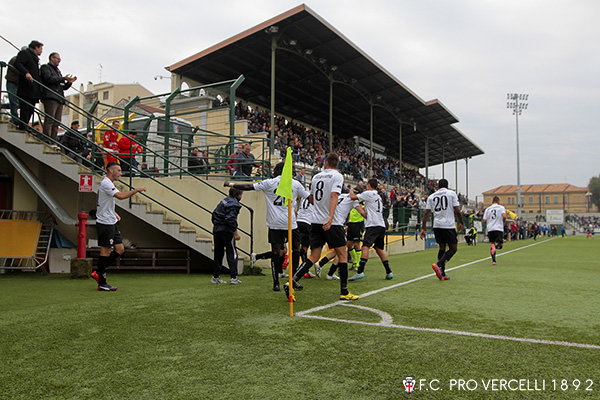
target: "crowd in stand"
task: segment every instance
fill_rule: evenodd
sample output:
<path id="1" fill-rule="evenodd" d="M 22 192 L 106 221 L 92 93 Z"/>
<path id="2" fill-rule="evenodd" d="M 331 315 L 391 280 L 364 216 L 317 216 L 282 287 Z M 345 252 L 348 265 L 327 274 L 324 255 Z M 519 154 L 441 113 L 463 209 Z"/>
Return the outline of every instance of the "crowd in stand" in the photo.
<path id="1" fill-rule="evenodd" d="M 573 222 L 578 228 L 582 228 L 589 229 L 590 227 L 595 230 L 596 229 L 600 229 L 600 217 L 596 216 L 581 216 L 577 214 L 572 214 L 574 215 L 567 216 L 567 221 Z"/>
<path id="2" fill-rule="evenodd" d="M 426 179 L 416 170 L 401 167 L 398 161 L 388 158 L 374 158 L 372 172 L 370 168 L 370 153 L 360 151 L 353 139 L 346 139 L 334 138 L 333 147 L 340 158 L 339 170 L 344 174 L 352 176 L 356 181 L 374 177 L 383 182 L 390 184 L 395 184 L 399 182 L 405 187 L 421 187 L 425 194 L 433 193 L 435 182 L 430 182 L 426 185 Z M 326 134 L 298 123 L 291 122 L 277 115 L 274 119 L 274 127 L 275 137 L 274 148 L 283 153 L 287 145 L 292 147 L 294 161 L 318 170 L 322 167 L 324 158 L 328 151 L 328 138 Z M 252 109 L 240 101 L 236 105 L 235 110 L 236 120 L 248 120 L 248 130 L 253 133 L 262 132 L 270 132 L 270 113 L 265 110 Z"/>

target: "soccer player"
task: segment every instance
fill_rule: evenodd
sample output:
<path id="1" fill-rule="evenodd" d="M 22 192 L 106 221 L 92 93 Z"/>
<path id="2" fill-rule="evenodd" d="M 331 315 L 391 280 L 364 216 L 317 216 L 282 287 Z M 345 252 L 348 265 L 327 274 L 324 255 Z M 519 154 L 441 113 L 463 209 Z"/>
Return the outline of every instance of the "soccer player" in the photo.
<path id="1" fill-rule="evenodd" d="M 106 282 L 106 270 L 116 259 L 124 253 L 124 247 L 118 225 L 120 217 L 115 211 L 115 198 L 122 200 L 129 198 L 135 194 L 146 190 L 145 186 L 125 192 L 119 192 L 116 188 L 113 182 L 119 179 L 122 175 L 121 166 L 116 162 L 108 162 L 106 169 L 106 174 L 99 187 L 98 194 L 96 225 L 100 253 L 96 270 L 93 270 L 91 276 L 98 282 L 98 291 L 116 291 L 117 287 L 112 286 Z"/>
<path id="2" fill-rule="evenodd" d="M 342 226 L 342 230 L 344 224 L 348 218 L 350 212 L 354 210 L 362 215 L 366 215 L 364 208 L 360 205 L 358 201 L 351 199 L 347 189 L 345 187 L 339 196 L 332 226 Z M 320 275 L 321 268 L 329 261 L 334 258 L 336 259 L 330 268 L 326 278 L 329 280 L 340 280 L 335 274 L 335 272 L 338 267 L 339 261 L 335 252 L 335 251 L 326 254 L 324 258 L 319 261 L 317 269 L 317 275 Z M 353 248 L 353 242 L 347 240 L 347 248 Z"/>
<path id="3" fill-rule="evenodd" d="M 314 208 L 310 234 L 310 245 L 311 251 L 308 258 L 295 273 L 293 279 L 294 287 L 300 289 L 301 285 L 297 283 L 301 278 L 320 258 L 322 247 L 327 243 L 329 247 L 334 249 L 339 261 L 338 265 L 340 281 L 340 300 L 357 300 L 359 296 L 350 293 L 347 286 L 348 280 L 346 238 L 343 227 L 344 222 L 334 221 L 335 213 L 338 203 L 339 196 L 342 190 L 344 177 L 337 171 L 339 159 L 338 154 L 330 153 L 325 157 L 324 170 L 313 177 L 311 184 L 311 193 L 313 197 Z M 289 292 L 287 284 L 283 288 Z"/>
<path id="4" fill-rule="evenodd" d="M 488 239 L 491 245 L 490 252 L 492 260 L 492 265 L 496 265 L 496 250 L 502 249 L 503 243 L 504 225 L 507 215 L 505 208 L 499 204 L 500 200 L 498 196 L 493 197 L 492 205 L 485 210 L 483 220 L 487 227 Z"/>
<path id="5" fill-rule="evenodd" d="M 244 184 L 240 183 L 224 182 L 224 186 L 233 187 L 240 190 L 247 191 L 254 190 L 263 192 L 265 198 L 267 209 L 266 224 L 269 228 L 268 233 L 268 239 L 271 246 L 271 262 L 273 282 L 273 291 L 280 291 L 279 274 L 283 273 L 282 265 L 285 252 L 284 246 L 288 239 L 288 209 L 286 199 L 276 194 L 277 188 L 281 179 L 284 163 L 282 162 L 275 166 L 273 172 L 274 178 L 268 179 L 251 184 L 251 183 Z M 299 255 L 299 242 L 296 217 L 294 212 L 292 212 L 292 265 L 295 272 L 298 265 Z M 303 199 L 308 198 L 311 194 L 297 181 L 292 179 L 292 190 L 293 202 L 299 197 Z"/>
<path id="6" fill-rule="evenodd" d="M 367 184 L 367 190 L 357 194 L 353 188 L 350 192 L 350 199 L 355 200 L 364 201 L 364 206 L 366 213 L 365 229 L 359 266 L 356 274 L 350 280 L 354 281 L 365 277 L 364 271 L 369 255 L 370 248 L 374 246 L 376 252 L 382 262 L 386 272 L 385 279 L 392 280 L 394 276 L 389 265 L 388 257 L 384 250 L 386 226 L 383 214 L 383 201 L 377 190 L 378 182 L 376 179 L 370 179 Z"/>
<path id="7" fill-rule="evenodd" d="M 462 214 L 460 213 L 458 197 L 455 192 L 448 189 L 448 182 L 445 178 L 438 181 L 438 190 L 427 198 L 426 207 L 422 222 L 422 229 L 420 235 L 421 239 L 424 239 L 426 233 L 425 229 L 428 218 L 432 211 L 434 215 L 434 222 L 433 226 L 435 238 L 439 246 L 437 262 L 431 265 L 434 271 L 439 280 L 447 280 L 451 279 L 445 273 L 445 265 L 457 251 L 457 236 L 455 214 L 459 220 L 459 232 L 464 229 Z M 448 251 L 445 250 L 448 245 Z"/>

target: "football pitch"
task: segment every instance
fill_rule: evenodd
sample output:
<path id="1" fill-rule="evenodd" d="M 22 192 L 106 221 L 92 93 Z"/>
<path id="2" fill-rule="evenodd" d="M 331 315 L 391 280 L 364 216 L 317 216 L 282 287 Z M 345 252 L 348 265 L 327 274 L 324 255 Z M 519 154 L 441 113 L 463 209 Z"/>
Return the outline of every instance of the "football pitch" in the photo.
<path id="1" fill-rule="evenodd" d="M 381 261 L 372 258 L 366 266 L 366 279 L 350 283 L 350 290 L 362 297 L 353 303 L 338 303 L 339 282 L 322 279 L 303 279 L 304 290 L 296 293 L 295 317 L 288 317 L 288 304 L 283 293 L 272 292 L 270 276 L 241 276 L 242 285 L 212 285 L 208 275 L 110 273 L 109 282 L 120 289 L 112 293 L 96 291 L 93 281 L 26 273 L 0 275 L 0 399 L 402 399 L 584 399 L 600 398 L 600 343 L 598 238 L 587 240 L 582 236 L 509 242 L 498 253 L 498 264 L 492 267 L 487 242 L 472 246 L 461 245 L 446 269 L 451 281 L 438 281 L 431 268 L 438 249 L 389 257 L 395 279 L 387 282 Z"/>

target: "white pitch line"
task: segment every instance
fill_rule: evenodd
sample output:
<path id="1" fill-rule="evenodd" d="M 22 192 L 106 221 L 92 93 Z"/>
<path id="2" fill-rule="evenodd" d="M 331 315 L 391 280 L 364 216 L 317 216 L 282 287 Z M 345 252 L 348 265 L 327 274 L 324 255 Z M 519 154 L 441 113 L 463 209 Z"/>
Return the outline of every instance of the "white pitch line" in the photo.
<path id="1" fill-rule="evenodd" d="M 338 301 L 327 305 L 316 307 L 294 314 L 300 317 L 346 323 L 370 326 L 380 326 L 392 328 L 426 332 L 441 333 L 465 336 L 530 343 L 582 348 L 593 349 L 600 349 L 600 345 L 585 344 L 561 341 L 555 341 L 539 339 L 523 338 L 499 335 L 433 328 L 413 327 L 409 326 L 392 324 L 393 318 L 388 314 L 380 310 L 348 303 L 343 301 Z M 368 322 L 309 315 L 309 314 L 333 307 L 338 305 L 342 305 L 357 308 L 375 313 L 381 317 L 381 321 L 377 323 L 372 323 Z M 376 290 L 362 294 L 361 297 L 365 297 L 398 287 L 402 286 L 434 276 L 436 274 L 429 274 L 424 276 Z M 507 254 L 540 244 L 555 239 L 553 238 L 508 251 L 498 255 L 499 256 Z M 483 261 L 488 260 L 489 256 L 481 259 L 477 260 L 454 267 L 447 271 L 454 270 Z"/>
<path id="2" fill-rule="evenodd" d="M 365 293 L 360 295 L 360 299 L 366 297 L 399 287 L 425 279 L 435 276 L 435 272 L 424 276 L 423 276 L 375 290 Z M 297 316 L 303 316 L 329 308 L 346 303 L 345 301 L 338 301 L 333 303 L 316 307 L 296 313 Z M 514 249 L 497 255 L 498 257 L 533 246 L 556 239 L 553 238 Z M 484 258 L 480 259 L 447 269 L 447 271 L 455 270 L 484 261 L 489 260 L 489 256 Z"/>
<path id="3" fill-rule="evenodd" d="M 418 327 L 390 324 L 385 324 L 381 322 L 375 323 L 325 317 L 310 315 L 303 315 L 300 317 L 315 319 L 354 324 L 371 326 L 375 326 L 416 331 L 440 333 L 483 338 L 521 342 L 552 345 L 592 349 L 600 349 L 600 346 L 596 345 L 576 343 L 560 341 L 555 341 L 526 338 L 522 338 L 499 335 L 495 335 L 462 331 Z"/>

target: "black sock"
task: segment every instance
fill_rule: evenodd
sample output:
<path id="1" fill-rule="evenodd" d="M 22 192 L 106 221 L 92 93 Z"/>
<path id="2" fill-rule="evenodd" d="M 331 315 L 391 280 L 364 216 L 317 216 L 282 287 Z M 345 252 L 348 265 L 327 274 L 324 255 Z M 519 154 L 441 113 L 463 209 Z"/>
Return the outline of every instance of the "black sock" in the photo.
<path id="1" fill-rule="evenodd" d="M 438 261 L 441 260 L 445 253 L 445 250 L 443 250 L 439 249 L 438 252 L 437 259 Z"/>
<path id="2" fill-rule="evenodd" d="M 308 258 L 299 268 L 297 272 L 294 274 L 293 278 L 297 283 L 304 275 L 304 274 L 308 272 L 313 265 L 312 261 Z"/>
<path id="3" fill-rule="evenodd" d="M 389 260 L 385 260 L 387 261 L 382 261 L 384 267 L 386 272 L 386 274 L 388 274 L 392 273 L 392 272 L 389 265 Z"/>
<path id="4" fill-rule="evenodd" d="M 357 272 L 358 274 L 363 273 L 368 259 L 362 258 L 360 260 L 359 266 Z"/>
<path id="5" fill-rule="evenodd" d="M 278 268 L 277 265 L 279 263 L 279 259 L 272 258 L 271 260 L 272 276 L 274 284 L 278 284 L 279 282 Z"/>
<path id="6" fill-rule="evenodd" d="M 291 267 L 289 266 L 288 266 L 290 274 L 291 273 L 295 273 L 298 268 L 299 268 L 300 252 L 298 251 L 292 251 L 291 263 Z"/>
<path id="7" fill-rule="evenodd" d="M 318 263 L 318 264 L 322 269 L 329 261 L 329 260 L 326 256 L 322 258 Z"/>
<path id="8" fill-rule="evenodd" d="M 113 250 L 108 257 L 108 266 L 114 265 L 114 263 L 118 257 L 119 258 L 122 255 Z"/>
<path id="9" fill-rule="evenodd" d="M 263 259 L 273 258 L 273 254 L 275 254 L 271 251 L 266 252 L 257 254 L 256 255 L 256 260 Z"/>
<path id="10" fill-rule="evenodd" d="M 347 288 L 348 282 L 348 271 L 347 264 L 346 262 L 342 263 L 340 262 L 338 265 L 339 270 L 340 284 L 340 292 L 343 296 L 349 293 Z"/>
<path id="11" fill-rule="evenodd" d="M 109 256 L 100 256 L 98 260 L 97 270 L 98 278 L 99 278 L 98 283 L 99 285 L 106 284 L 106 271 L 108 267 L 109 260 Z"/>
<path id="12" fill-rule="evenodd" d="M 445 267 L 445 265 L 453 256 L 456 252 L 456 250 L 450 249 L 448 249 L 445 253 L 442 258 L 438 263 L 438 266 L 443 267 L 441 268 Z"/>
<path id="13" fill-rule="evenodd" d="M 332 265 L 329 270 L 328 274 L 329 276 L 333 276 L 338 267 L 338 265 L 336 264 L 332 264 Z"/>

